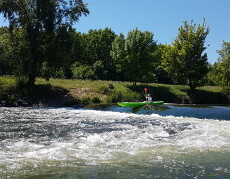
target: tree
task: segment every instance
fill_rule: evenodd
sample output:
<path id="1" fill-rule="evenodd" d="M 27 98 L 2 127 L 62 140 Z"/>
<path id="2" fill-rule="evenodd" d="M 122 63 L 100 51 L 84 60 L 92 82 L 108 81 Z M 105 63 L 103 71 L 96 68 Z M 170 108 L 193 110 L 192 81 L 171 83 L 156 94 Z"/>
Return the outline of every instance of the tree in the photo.
<path id="1" fill-rule="evenodd" d="M 115 64 L 111 56 L 110 57 L 110 52 L 112 48 L 112 43 L 114 40 L 116 36 L 114 32 L 110 29 L 106 27 L 103 31 L 102 29 L 96 30 L 92 30 L 92 29 L 87 33 L 89 34 L 84 34 L 85 39 L 84 37 L 85 43 L 84 41 L 85 47 L 82 53 L 84 53 L 82 63 L 88 65 L 92 67 L 95 73 L 96 78 L 97 78 L 101 80 L 113 80 L 116 75 Z"/>
<path id="2" fill-rule="evenodd" d="M 111 56 L 114 60 L 116 64 L 116 70 L 118 74 L 119 78 L 119 80 L 124 80 L 124 75 L 123 64 L 125 64 L 125 58 L 126 54 L 125 49 L 125 38 L 123 34 L 122 33 L 120 34 L 115 38 L 113 43 L 112 44 L 112 49 L 110 53 Z"/>
<path id="3" fill-rule="evenodd" d="M 208 28 L 204 19 L 203 24 L 195 24 L 192 19 L 190 24 L 186 21 L 184 22 L 184 26 L 179 27 L 179 31 L 178 35 L 172 44 L 167 46 L 164 51 L 162 55 L 163 58 L 162 63 L 166 71 L 173 77 L 175 81 L 181 83 L 185 83 L 189 85 L 190 89 L 194 89 L 202 83 L 202 80 L 208 72 L 207 54 L 203 52 L 206 48 L 205 46 L 204 48 L 205 40 L 209 32 L 209 26 Z"/>
<path id="4" fill-rule="evenodd" d="M 166 49 L 164 48 L 168 48 L 167 47 L 166 43 L 165 45 L 161 44 L 158 44 L 156 50 L 154 51 L 154 55 L 153 55 L 155 59 L 154 62 L 153 67 L 154 65 L 154 74 L 156 74 L 156 77 L 157 83 L 169 84 L 173 84 L 173 80 L 169 77 L 168 71 L 167 73 L 162 65 L 162 52 Z"/>
<path id="5" fill-rule="evenodd" d="M 219 53 L 220 57 L 217 62 L 216 65 L 215 69 L 217 73 L 216 75 L 218 79 L 218 83 L 224 86 L 229 86 L 230 84 L 230 42 L 223 42 L 222 47 L 222 49 L 217 51 Z"/>
<path id="6" fill-rule="evenodd" d="M 71 66 L 73 75 L 73 78 L 80 79 L 95 79 L 95 73 L 92 68 L 89 67 L 91 66 L 83 65 L 82 65 L 78 62 L 75 63 Z"/>
<path id="7" fill-rule="evenodd" d="M 43 55 L 43 60 L 41 72 L 41 76 L 47 79 L 47 80 L 51 77 L 67 78 L 71 78 L 72 76 L 71 69 L 70 71 L 70 67 L 75 61 L 71 59 L 73 58 L 72 53 L 72 49 L 75 44 L 75 29 L 67 29 L 67 27 L 63 26 L 56 30 L 55 34 L 47 34 L 46 33 L 45 38 L 42 39 L 41 47 Z"/>
<path id="8" fill-rule="evenodd" d="M 11 61 L 8 60 L 7 55 L 9 50 L 9 46 L 10 34 L 8 32 L 8 28 L 6 27 L 1 27 L 0 30 L 0 75 L 4 75 L 5 74 L 10 75 L 12 70 L 11 65 Z"/>
<path id="9" fill-rule="evenodd" d="M 209 64 L 209 71 L 207 75 L 206 85 L 210 85 L 212 86 L 217 85 L 221 85 L 220 81 L 219 76 L 218 68 L 219 62 L 215 62 L 214 64 Z"/>
<path id="10" fill-rule="evenodd" d="M 25 39 L 28 44 L 28 53 L 29 58 L 26 66 L 21 67 L 26 69 L 22 71 L 27 71 L 26 77 L 28 78 L 28 84 L 32 86 L 35 84 L 35 79 L 38 75 L 39 69 L 44 59 L 42 55 L 42 39 L 46 34 L 51 34 L 55 32 L 59 28 L 64 26 L 68 28 L 71 28 L 73 24 L 77 21 L 82 14 L 86 16 L 89 12 L 86 4 L 84 4 L 82 0 L 0 0 L 0 13 L 3 13 L 4 18 L 9 20 L 9 28 L 11 32 L 18 27 L 23 29 L 25 33 Z"/>
<path id="11" fill-rule="evenodd" d="M 152 65 L 153 55 L 152 55 L 156 47 L 156 43 L 153 39 L 153 35 L 152 33 L 147 31 L 143 32 L 139 31 L 137 28 L 132 31 L 129 31 L 127 36 L 125 39 L 123 34 L 122 34 L 115 39 L 112 45 L 112 48 L 111 55 L 118 65 L 118 69 L 120 68 L 121 73 L 123 73 L 126 79 L 132 81 L 135 86 L 137 82 L 152 82 L 150 81 L 154 79 L 154 76 L 152 72 Z"/>
<path id="12" fill-rule="evenodd" d="M 0 38 L 1 48 L 1 59 L 0 61 L 3 74 L 17 75 L 15 76 L 21 75 L 21 78 L 17 78 L 17 82 L 21 82 L 25 80 L 24 79 L 23 76 L 27 73 L 26 68 L 30 62 L 29 60 L 30 56 L 29 50 L 29 46 L 25 38 L 25 31 L 22 29 L 14 29 L 10 34 L 7 27 L 5 33 L 1 34 Z"/>

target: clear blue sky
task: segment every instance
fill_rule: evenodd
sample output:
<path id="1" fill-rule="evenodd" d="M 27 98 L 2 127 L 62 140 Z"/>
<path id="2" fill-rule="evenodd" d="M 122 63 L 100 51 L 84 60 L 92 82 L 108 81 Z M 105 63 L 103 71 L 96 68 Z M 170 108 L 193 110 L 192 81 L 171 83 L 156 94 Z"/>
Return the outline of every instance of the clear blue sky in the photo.
<path id="1" fill-rule="evenodd" d="M 206 51 L 208 55 L 209 62 L 213 63 L 216 62 L 219 56 L 216 50 L 221 50 L 223 41 L 230 41 L 230 0 L 84 0 L 84 2 L 89 4 L 88 7 L 91 12 L 87 17 L 81 17 L 79 23 L 76 24 L 77 31 L 86 33 L 91 29 L 103 29 L 106 27 L 111 28 L 116 34 L 123 33 L 125 36 L 131 30 L 137 28 L 142 31 L 151 31 L 154 35 L 154 39 L 163 44 L 170 44 L 178 34 L 178 28 L 183 25 L 183 21 L 189 20 L 193 19 L 195 23 L 200 23 L 201 25 L 205 17 L 207 24 L 210 28 L 210 32 L 206 39 L 206 44 L 207 48 Z"/>
<path id="2" fill-rule="evenodd" d="M 216 50 L 221 50 L 223 41 L 227 41 L 230 42 L 230 0 L 83 0 L 84 2 L 89 4 L 88 7 L 91 13 L 86 17 L 81 17 L 79 21 L 75 26 L 79 32 L 87 33 L 91 29 L 103 29 L 107 27 L 112 29 L 116 34 L 123 33 L 125 36 L 131 30 L 137 28 L 142 31 L 151 31 L 154 35 L 154 39 L 163 44 L 170 44 L 178 34 L 178 28 L 183 25 L 183 21 L 193 19 L 195 23 L 202 23 L 205 17 L 207 24 L 210 28 L 210 32 L 206 40 L 207 52 L 209 61 L 213 64 L 219 56 Z M 0 18 L 0 26 L 4 26 L 2 15 Z"/>

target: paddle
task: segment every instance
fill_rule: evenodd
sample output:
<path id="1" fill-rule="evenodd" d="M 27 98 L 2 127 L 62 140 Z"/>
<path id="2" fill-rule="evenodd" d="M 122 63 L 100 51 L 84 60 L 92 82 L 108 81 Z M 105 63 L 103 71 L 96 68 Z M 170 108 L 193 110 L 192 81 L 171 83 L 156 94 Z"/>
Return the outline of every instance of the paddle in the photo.
<path id="1" fill-rule="evenodd" d="M 146 88 L 144 88 L 145 95 L 146 97 L 146 102 L 147 100 L 147 95 L 148 89 Z"/>

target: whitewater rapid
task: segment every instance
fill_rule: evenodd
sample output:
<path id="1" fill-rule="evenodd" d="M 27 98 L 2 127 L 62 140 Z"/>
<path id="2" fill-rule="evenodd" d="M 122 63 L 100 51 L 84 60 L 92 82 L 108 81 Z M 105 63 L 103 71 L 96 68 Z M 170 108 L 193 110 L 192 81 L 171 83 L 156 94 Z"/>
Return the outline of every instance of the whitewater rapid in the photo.
<path id="1" fill-rule="evenodd" d="M 147 115 L 113 111 L 107 111 L 65 108 L 47 108 L 43 109 L 27 108 L 0 108 L 0 176 L 32 176 L 53 174 L 52 175 L 71 173 L 73 176 L 85 173 L 81 170 L 86 170 L 85 174 L 92 177 L 91 172 L 92 169 L 98 171 L 94 168 L 101 168 L 110 166 L 108 170 L 113 174 L 112 167 L 117 167 L 116 176 L 120 176 L 118 172 L 127 167 L 129 171 L 133 171 L 133 166 L 139 166 L 143 170 L 147 170 L 148 176 L 155 174 L 160 175 L 161 167 L 165 168 L 166 176 L 185 176 L 186 172 L 179 172 L 185 168 L 189 168 L 187 172 L 187 176 L 201 176 L 208 172 L 220 174 L 218 176 L 228 176 L 230 172 L 230 162 L 226 159 L 230 157 L 230 121 L 226 120 L 202 119 L 192 117 L 164 116 L 157 114 L 153 114 Z M 140 176 L 139 168 L 134 174 L 133 176 Z M 76 174 L 75 168 L 81 169 Z M 105 173 L 107 177 L 111 174 Z"/>

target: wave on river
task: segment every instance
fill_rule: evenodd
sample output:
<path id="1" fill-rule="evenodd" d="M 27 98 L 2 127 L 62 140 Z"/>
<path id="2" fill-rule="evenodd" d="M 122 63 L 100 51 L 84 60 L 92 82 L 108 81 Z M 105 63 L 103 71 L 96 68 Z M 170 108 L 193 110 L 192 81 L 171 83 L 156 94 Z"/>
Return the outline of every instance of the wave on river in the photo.
<path id="1" fill-rule="evenodd" d="M 230 178 L 230 133 L 229 108 L 225 107 L 199 108 L 192 109 L 183 107 L 164 106 L 163 109 L 153 109 L 145 108 L 138 110 L 114 106 L 101 110 L 74 109 L 72 108 L 46 108 L 42 109 L 30 108 L 0 108 L 0 178 L 8 177 L 13 178 L 39 177 L 52 178 L 158 178 L 211 177 Z"/>

